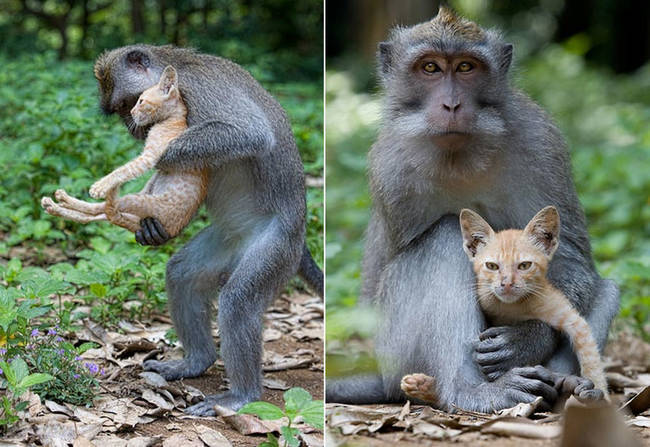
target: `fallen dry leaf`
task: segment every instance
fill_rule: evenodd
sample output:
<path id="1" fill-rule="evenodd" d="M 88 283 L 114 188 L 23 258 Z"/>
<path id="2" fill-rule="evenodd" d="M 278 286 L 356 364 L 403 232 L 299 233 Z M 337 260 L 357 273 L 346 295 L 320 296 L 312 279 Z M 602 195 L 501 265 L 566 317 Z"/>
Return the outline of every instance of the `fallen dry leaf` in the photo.
<path id="1" fill-rule="evenodd" d="M 627 412 L 636 415 L 650 409 L 650 386 L 646 386 L 643 390 L 623 405 L 620 409 L 623 412 Z"/>
<path id="2" fill-rule="evenodd" d="M 625 425 L 620 414 L 614 410 L 610 405 L 593 407 L 579 406 L 571 406 L 567 408 L 565 415 L 561 443 L 561 447 L 572 447 L 576 446 L 593 447 L 617 447 L 621 446 L 632 447 L 640 447 L 640 444 L 631 431 Z"/>
<path id="3" fill-rule="evenodd" d="M 194 427 L 200 439 L 204 443 L 209 447 L 232 447 L 232 445 L 228 439 L 224 435 L 217 431 L 203 425 L 195 425 Z"/>
<path id="4" fill-rule="evenodd" d="M 282 420 L 273 421 L 261 420 L 254 415 L 246 414 L 238 414 L 231 410 L 217 405 L 214 407 L 216 414 L 222 418 L 227 423 L 243 435 L 258 434 L 265 434 L 271 432 L 280 432 L 281 428 L 284 424 Z"/>

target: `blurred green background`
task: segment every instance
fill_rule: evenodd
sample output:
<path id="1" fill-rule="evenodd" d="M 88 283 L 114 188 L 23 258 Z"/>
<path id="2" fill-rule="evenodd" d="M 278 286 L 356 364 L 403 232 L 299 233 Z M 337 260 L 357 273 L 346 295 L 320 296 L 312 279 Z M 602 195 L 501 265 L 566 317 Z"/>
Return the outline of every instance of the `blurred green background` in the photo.
<path id="1" fill-rule="evenodd" d="M 571 154 L 574 175 L 581 202 L 586 212 L 597 267 L 602 276 L 613 278 L 621 287 L 622 305 L 616 328 L 629 328 L 650 341 L 650 63 L 650 3 L 601 0 L 561 1 L 453 0 L 447 3 L 461 13 L 485 26 L 498 26 L 515 46 L 515 59 L 512 75 L 514 84 L 526 91 L 550 113 L 566 136 Z M 409 25 L 429 19 L 437 13 L 438 1 L 365 1 L 348 2 L 327 0 L 326 142 L 327 166 L 326 186 L 327 339 L 329 352 L 349 351 L 350 341 L 367 337 L 373 325 L 372 315 L 354 308 L 360 285 L 360 264 L 363 248 L 363 233 L 369 217 L 369 200 L 366 173 L 366 154 L 375 137 L 379 123 L 380 99 L 375 76 L 374 55 L 377 43 L 387 37 L 388 28 L 396 24 Z M 328 356 L 328 366 L 337 365 L 336 356 Z M 366 361 L 361 353 L 358 362 Z"/>
<path id="2" fill-rule="evenodd" d="M 137 42 L 189 46 L 239 62 L 279 100 L 289 114 L 308 178 L 308 242 L 316 260 L 322 265 L 323 253 L 323 0 L 234 0 L 145 0 L 66 0 L 62 1 L 2 0 L 0 14 L 0 163 L 4 171 L 0 176 L 0 287 L 19 287 L 27 281 L 40 281 L 50 277 L 65 281 L 72 296 L 92 303 L 92 316 L 102 321 L 116 321 L 125 316 L 143 317 L 152 310 L 165 308 L 164 267 L 166 259 L 194 234 L 208 224 L 204 211 L 179 237 L 159 249 L 137 246 L 131 233 L 103 222 L 83 225 L 46 215 L 40 207 L 40 198 L 63 186 L 70 194 L 88 200 L 89 185 L 142 151 L 142 142 L 132 138 L 118 117 L 100 115 L 96 82 L 93 75 L 93 59 L 104 50 Z M 141 177 L 124 188 L 126 193 L 140 189 L 147 180 Z"/>

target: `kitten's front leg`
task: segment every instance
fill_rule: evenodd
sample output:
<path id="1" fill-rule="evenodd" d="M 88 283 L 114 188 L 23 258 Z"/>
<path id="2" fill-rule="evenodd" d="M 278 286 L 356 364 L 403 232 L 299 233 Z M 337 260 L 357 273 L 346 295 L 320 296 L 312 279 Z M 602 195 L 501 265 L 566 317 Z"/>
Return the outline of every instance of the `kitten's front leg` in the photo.
<path id="1" fill-rule="evenodd" d="M 111 190 L 117 187 L 121 186 L 122 182 L 119 182 L 113 172 L 93 184 L 89 191 L 90 196 L 96 199 L 100 199 L 105 198 L 107 193 Z"/>

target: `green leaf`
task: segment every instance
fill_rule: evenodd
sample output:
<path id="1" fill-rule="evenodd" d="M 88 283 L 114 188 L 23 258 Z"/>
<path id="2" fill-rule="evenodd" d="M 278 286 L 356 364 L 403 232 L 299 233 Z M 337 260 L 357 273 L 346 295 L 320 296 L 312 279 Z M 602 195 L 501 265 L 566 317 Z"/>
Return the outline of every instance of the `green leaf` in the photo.
<path id="1" fill-rule="evenodd" d="M 284 393 L 283 397 L 286 404 L 285 407 L 288 410 L 292 410 L 299 411 L 307 404 L 312 401 L 312 397 L 310 393 L 304 389 L 299 387 L 294 387 Z"/>
<path id="2" fill-rule="evenodd" d="M 260 402 L 253 402 L 247 404 L 238 411 L 239 414 L 253 414 L 257 416 L 263 420 L 275 420 L 280 419 L 285 416 L 283 411 L 278 407 L 270 403 L 266 402 L 258 401 Z"/>
<path id="3" fill-rule="evenodd" d="M 35 373 L 29 375 L 20 381 L 18 387 L 23 388 L 28 388 L 35 385 L 47 382 L 54 379 L 54 377 L 48 374 L 40 373 Z"/>
<path id="4" fill-rule="evenodd" d="M 261 443 L 260 443 L 258 447 L 279 447 L 279 443 L 278 438 L 271 433 L 267 433 L 267 440 Z"/>
<path id="5" fill-rule="evenodd" d="M 2 369 L 5 377 L 10 385 L 15 386 L 17 385 L 16 375 L 11 365 L 8 363 L 4 361 L 0 361 L 0 369 Z"/>
<path id="6" fill-rule="evenodd" d="M 25 378 L 26 378 L 29 373 L 28 367 L 26 362 L 22 358 L 18 357 L 12 361 L 11 365 L 14 373 L 16 382 L 18 385 Z"/>
<path id="7" fill-rule="evenodd" d="M 87 351 L 87 350 L 92 349 L 98 346 L 96 343 L 90 342 L 87 342 L 83 343 L 79 346 L 75 348 L 75 352 L 76 351 L 78 355 L 80 355 Z"/>
<path id="8" fill-rule="evenodd" d="M 318 429 L 322 430 L 324 426 L 324 402 L 321 400 L 316 400 L 307 404 L 299 413 L 302 417 L 304 422 Z"/>
<path id="9" fill-rule="evenodd" d="M 97 283 L 94 283 L 90 285 L 90 290 L 96 297 L 101 298 L 105 297 L 107 293 L 107 289 L 105 285 Z"/>
<path id="10" fill-rule="evenodd" d="M 22 411 L 27 408 L 28 404 L 29 406 L 29 401 L 22 401 L 15 406 L 15 411 Z"/>
<path id="11" fill-rule="evenodd" d="M 297 437 L 300 431 L 296 428 L 292 428 L 285 426 L 281 426 L 281 432 L 285 439 L 285 440 L 290 447 L 300 447 L 300 441 Z"/>

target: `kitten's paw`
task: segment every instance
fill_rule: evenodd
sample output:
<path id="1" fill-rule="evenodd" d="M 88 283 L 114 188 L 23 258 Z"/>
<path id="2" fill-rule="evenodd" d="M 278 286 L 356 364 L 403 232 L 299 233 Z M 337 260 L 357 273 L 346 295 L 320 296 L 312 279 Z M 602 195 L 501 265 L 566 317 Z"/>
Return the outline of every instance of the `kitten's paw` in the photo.
<path id="1" fill-rule="evenodd" d="M 100 199 L 105 198 L 108 192 L 113 189 L 119 185 L 110 180 L 110 178 L 104 177 L 92 185 L 89 191 L 90 196 L 96 199 Z"/>
<path id="2" fill-rule="evenodd" d="M 185 413 L 196 416 L 215 416 L 214 406 L 217 405 L 236 411 L 248 403 L 259 399 L 259 397 L 238 395 L 230 391 L 219 394 L 209 395 L 201 402 L 185 409 Z"/>
<path id="3" fill-rule="evenodd" d="M 55 199 L 60 203 L 64 204 L 69 202 L 70 197 L 65 190 L 61 189 L 57 189 L 54 194 Z"/>
<path id="4" fill-rule="evenodd" d="M 181 360 L 162 361 L 152 360 L 148 360 L 143 363 L 143 369 L 146 371 L 155 371 L 167 380 L 177 380 L 183 378 L 197 377 L 207 370 L 215 361 L 207 359 L 204 361 L 191 361 L 187 359 L 183 359 Z"/>
<path id="5" fill-rule="evenodd" d="M 402 391 L 409 397 L 428 402 L 434 402 L 437 400 L 436 385 L 435 379 L 433 377 L 423 374 L 411 374 L 403 377 L 400 384 Z"/>
<path id="6" fill-rule="evenodd" d="M 54 201 L 49 197 L 42 197 L 41 201 L 41 205 L 44 210 L 49 214 L 53 214 L 53 209 L 54 209 L 56 205 Z"/>

